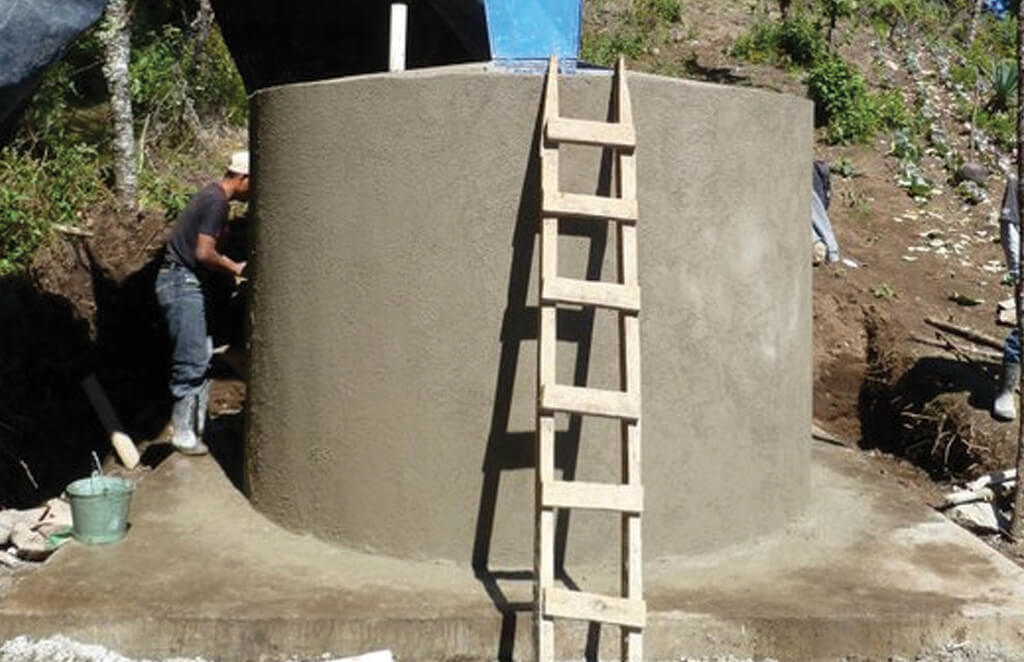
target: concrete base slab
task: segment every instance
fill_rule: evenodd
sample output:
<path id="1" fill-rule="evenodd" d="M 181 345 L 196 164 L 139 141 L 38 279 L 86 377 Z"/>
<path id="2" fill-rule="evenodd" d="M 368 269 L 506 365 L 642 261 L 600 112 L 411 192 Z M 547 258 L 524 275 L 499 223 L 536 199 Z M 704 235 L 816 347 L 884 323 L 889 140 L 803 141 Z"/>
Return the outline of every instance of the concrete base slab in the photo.
<path id="1" fill-rule="evenodd" d="M 171 457 L 138 484 L 128 538 L 116 545 L 89 547 L 74 543 L 61 550 L 39 570 L 21 579 L 0 602 L 0 637 L 65 635 L 81 641 L 101 644 L 128 655 L 156 658 L 183 655 L 222 660 L 270 660 L 288 656 L 349 655 L 387 647 L 401 660 L 459 660 L 530 659 L 530 569 L 493 569 L 480 580 L 466 566 L 407 562 L 351 551 L 284 531 L 253 511 L 212 459 Z M 858 453 L 816 445 L 813 456 L 813 504 L 806 517 L 778 535 L 706 557 L 650 559 L 645 566 L 649 618 L 645 660 L 677 660 L 684 656 L 732 655 L 797 660 L 906 656 L 960 642 L 996 646 L 1010 654 L 1024 654 L 1024 571 L 958 527 L 919 504 L 911 503 L 890 480 L 876 474 Z M 559 653 L 564 659 L 613 658 L 617 652 L 617 629 L 566 623 L 558 632 Z M 616 583 L 614 568 L 567 568 L 567 580 L 586 590 L 611 591 Z"/>

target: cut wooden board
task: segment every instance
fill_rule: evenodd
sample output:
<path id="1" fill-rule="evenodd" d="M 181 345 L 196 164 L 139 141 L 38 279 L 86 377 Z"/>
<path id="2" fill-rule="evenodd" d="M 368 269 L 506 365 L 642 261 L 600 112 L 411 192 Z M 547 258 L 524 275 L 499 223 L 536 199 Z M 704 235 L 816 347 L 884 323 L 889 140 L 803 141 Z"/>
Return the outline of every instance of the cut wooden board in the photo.
<path id="1" fill-rule="evenodd" d="M 597 220 L 612 220 L 635 223 L 638 219 L 638 205 L 636 199 L 625 199 L 583 194 L 558 192 L 545 189 L 542 193 L 542 214 L 546 216 L 568 217 Z"/>
<path id="2" fill-rule="evenodd" d="M 628 285 L 558 277 L 541 281 L 541 296 L 543 302 L 579 304 L 626 311 L 636 313 L 640 308 L 640 289 L 635 285 Z"/>
<path id="3" fill-rule="evenodd" d="M 622 149 L 632 149 L 636 144 L 635 132 L 632 125 L 565 118 L 552 118 L 547 121 L 545 133 L 547 140 L 554 142 L 564 142 Z"/>
<path id="4" fill-rule="evenodd" d="M 550 617 L 599 622 L 638 628 L 644 627 L 646 615 L 645 601 L 613 597 L 552 587 L 543 590 L 543 614 Z"/>
<path id="5" fill-rule="evenodd" d="M 621 485 L 594 483 L 579 481 L 552 481 L 541 485 L 541 496 L 542 508 L 574 508 L 636 513 L 642 512 L 644 493 L 641 485 Z"/>
<path id="6" fill-rule="evenodd" d="M 124 430 L 115 411 L 95 375 L 91 374 L 82 381 L 82 387 L 107 433 L 111 443 L 122 464 L 129 469 L 135 468 L 139 463 L 140 457 L 137 449 L 132 439 Z"/>
<path id="7" fill-rule="evenodd" d="M 640 405 L 638 399 L 632 394 L 623 392 L 592 388 L 569 386 L 558 384 L 541 384 L 540 407 L 545 411 L 561 411 L 580 414 L 632 420 L 639 419 Z"/>

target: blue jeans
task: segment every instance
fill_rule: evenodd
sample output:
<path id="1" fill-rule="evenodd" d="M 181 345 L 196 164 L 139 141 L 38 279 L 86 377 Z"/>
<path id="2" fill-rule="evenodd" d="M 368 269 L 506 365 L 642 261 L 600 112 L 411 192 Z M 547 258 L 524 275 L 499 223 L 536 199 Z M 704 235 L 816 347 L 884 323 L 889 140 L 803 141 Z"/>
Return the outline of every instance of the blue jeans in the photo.
<path id="1" fill-rule="evenodd" d="M 212 356 L 212 340 L 208 337 L 204 297 L 201 284 L 195 273 L 185 267 L 175 266 L 162 266 L 158 273 L 155 284 L 155 294 L 164 314 L 171 343 L 171 371 L 169 389 L 174 399 L 181 399 L 198 393 L 207 377 Z"/>
<path id="2" fill-rule="evenodd" d="M 1014 329 L 1006 339 L 1004 349 L 1004 363 L 1020 363 L 1020 340 L 1017 329 Z"/>
<path id="3" fill-rule="evenodd" d="M 833 262 L 839 260 L 839 247 L 831 226 L 828 214 L 823 203 L 816 193 L 812 191 L 812 212 L 811 216 L 812 226 L 812 243 L 816 241 L 821 241 L 825 243 L 827 251 L 827 257 L 828 261 Z"/>

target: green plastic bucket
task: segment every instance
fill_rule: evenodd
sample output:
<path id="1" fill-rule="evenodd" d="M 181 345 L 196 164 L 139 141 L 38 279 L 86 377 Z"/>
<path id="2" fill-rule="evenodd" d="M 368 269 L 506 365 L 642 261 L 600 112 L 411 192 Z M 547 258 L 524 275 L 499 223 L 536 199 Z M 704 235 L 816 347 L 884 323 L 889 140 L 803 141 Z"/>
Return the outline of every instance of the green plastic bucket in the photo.
<path id="1" fill-rule="evenodd" d="M 97 476 L 74 481 L 66 488 L 71 502 L 73 533 L 76 540 L 89 544 L 102 544 L 115 542 L 123 538 L 126 531 L 128 514 L 134 487 L 133 481 L 118 477 Z"/>

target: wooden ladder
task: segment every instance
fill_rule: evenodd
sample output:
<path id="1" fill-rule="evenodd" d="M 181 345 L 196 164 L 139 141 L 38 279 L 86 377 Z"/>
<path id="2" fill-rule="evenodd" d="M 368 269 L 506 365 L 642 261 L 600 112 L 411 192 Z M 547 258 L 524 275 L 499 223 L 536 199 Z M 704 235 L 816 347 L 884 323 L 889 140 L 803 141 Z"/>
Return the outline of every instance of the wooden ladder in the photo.
<path id="1" fill-rule="evenodd" d="M 613 85 L 615 122 L 599 122 L 559 117 L 557 57 L 549 62 L 544 98 L 544 128 L 540 147 L 542 192 L 540 231 L 539 326 L 534 565 L 535 652 L 538 662 L 555 660 L 554 619 L 573 619 L 621 626 L 621 659 L 636 662 L 642 660 L 646 607 L 642 595 L 641 516 L 644 504 L 641 477 L 641 404 L 639 312 L 640 300 L 637 267 L 635 133 L 623 59 L 617 62 Z M 619 512 L 621 521 L 621 595 L 613 597 L 555 587 L 555 510 L 571 508 Z M 560 305 L 580 305 L 618 310 L 621 391 L 556 384 L 557 310 Z M 621 419 L 622 472 L 621 483 L 611 484 L 555 480 L 555 412 Z M 616 284 L 558 276 L 559 220 L 562 216 L 617 224 L 618 278 Z M 615 152 L 617 197 L 609 197 L 559 192 L 559 144 L 564 142 L 610 148 Z"/>

